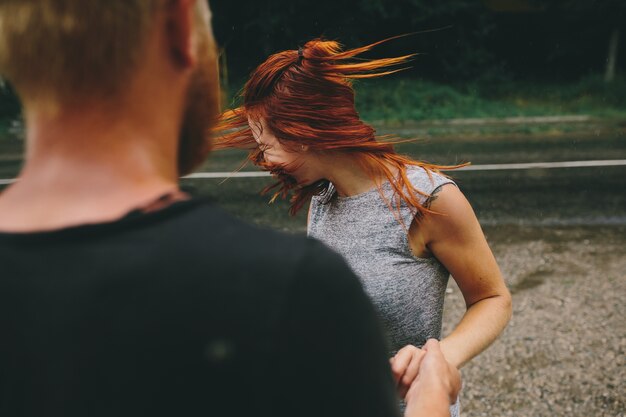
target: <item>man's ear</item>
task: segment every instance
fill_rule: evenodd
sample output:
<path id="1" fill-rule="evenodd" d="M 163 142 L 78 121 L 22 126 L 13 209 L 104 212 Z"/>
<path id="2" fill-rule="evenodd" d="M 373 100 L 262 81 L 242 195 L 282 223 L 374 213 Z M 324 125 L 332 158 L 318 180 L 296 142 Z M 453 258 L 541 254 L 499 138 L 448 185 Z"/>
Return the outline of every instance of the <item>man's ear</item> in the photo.
<path id="1" fill-rule="evenodd" d="M 166 15 L 167 34 L 169 41 L 170 50 L 173 58 L 177 64 L 183 67 L 189 67 L 195 65 L 197 60 L 197 55 L 194 32 L 195 18 L 195 6 L 196 0 L 167 0 L 167 6 Z"/>

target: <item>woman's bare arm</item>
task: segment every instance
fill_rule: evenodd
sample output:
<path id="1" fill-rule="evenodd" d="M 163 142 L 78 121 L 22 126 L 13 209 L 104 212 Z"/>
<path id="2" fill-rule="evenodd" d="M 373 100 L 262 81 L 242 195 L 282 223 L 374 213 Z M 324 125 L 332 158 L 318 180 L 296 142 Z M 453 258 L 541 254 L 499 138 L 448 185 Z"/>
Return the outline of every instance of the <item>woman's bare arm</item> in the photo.
<path id="1" fill-rule="evenodd" d="M 446 358 L 451 364 L 460 367 L 488 347 L 504 329 L 511 316 L 511 297 L 502 277 L 501 273 L 472 208 L 466 198 L 456 186 L 448 185 L 440 188 L 438 193 L 432 197 L 430 209 L 439 214 L 428 215 L 419 226 L 420 233 L 428 251 L 446 267 L 457 283 L 465 300 L 467 311 L 452 333 L 441 342 L 441 348 Z"/>

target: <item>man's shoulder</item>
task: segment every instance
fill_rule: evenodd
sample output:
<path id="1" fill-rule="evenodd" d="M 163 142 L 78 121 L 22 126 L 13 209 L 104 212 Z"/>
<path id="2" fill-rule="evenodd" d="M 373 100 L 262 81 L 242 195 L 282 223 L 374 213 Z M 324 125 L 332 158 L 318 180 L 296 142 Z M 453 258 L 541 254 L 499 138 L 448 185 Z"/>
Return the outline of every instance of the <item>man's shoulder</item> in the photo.
<path id="1" fill-rule="evenodd" d="M 251 224 L 227 213 L 214 203 L 198 204 L 177 227 L 178 238 L 186 242 L 186 251 L 205 253 L 202 259 L 212 262 L 214 266 L 222 265 L 234 268 L 249 268 L 259 274 L 265 275 L 272 271 L 273 276 L 284 275 L 297 276 L 302 269 L 322 273 L 336 269 L 347 269 L 342 258 L 320 242 L 302 235 L 290 234 Z"/>
<path id="2" fill-rule="evenodd" d="M 199 243 L 218 243 L 222 246 L 228 246 L 235 245 L 240 253 L 248 249 L 254 252 L 264 252 L 273 248 L 280 248 L 285 255 L 305 251 L 310 244 L 306 237 L 277 231 L 242 220 L 225 211 L 216 204 L 208 202 L 198 204 L 196 208 L 188 213 L 187 217 L 182 222 L 188 236 L 196 236 Z"/>
<path id="3" fill-rule="evenodd" d="M 363 292 L 360 283 L 341 256 L 337 254 L 320 242 L 302 235 L 292 235 L 249 224 L 228 214 L 214 204 L 197 208 L 192 216 L 196 238 L 188 238 L 176 247 L 177 256 L 195 271 L 210 271 L 211 280 L 222 288 L 231 288 L 238 296 L 238 302 L 257 307 L 257 311 L 263 311 L 273 305 L 278 308 L 286 303 L 297 303 L 302 308 L 311 303 L 335 297 L 344 300 L 327 307 L 334 311 L 348 299 L 362 297 Z"/>

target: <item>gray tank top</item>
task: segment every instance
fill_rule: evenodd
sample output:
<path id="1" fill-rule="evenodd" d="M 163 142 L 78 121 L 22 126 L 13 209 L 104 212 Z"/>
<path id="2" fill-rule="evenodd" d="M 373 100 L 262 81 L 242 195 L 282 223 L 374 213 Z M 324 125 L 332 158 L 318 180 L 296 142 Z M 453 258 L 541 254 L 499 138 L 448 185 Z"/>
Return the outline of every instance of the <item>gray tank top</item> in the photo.
<path id="1" fill-rule="evenodd" d="M 361 280 L 364 287 L 377 309 L 387 334 L 392 354 L 407 344 L 421 346 L 430 338 L 440 338 L 444 297 L 449 275 L 444 266 L 435 258 L 417 258 L 410 250 L 407 231 L 416 212 L 403 203 L 400 212 L 402 225 L 376 189 L 350 197 L 339 197 L 331 183 L 324 195 L 314 196 L 311 203 L 308 235 L 321 241 L 342 255 Z M 438 188 L 454 181 L 435 173 L 429 175 L 423 168 L 410 166 L 407 173 L 414 188 L 426 194 L 431 194 Z M 384 182 L 381 187 L 388 201 L 393 201 L 393 190 L 389 182 Z M 422 204 L 427 203 L 427 197 L 422 197 Z"/>

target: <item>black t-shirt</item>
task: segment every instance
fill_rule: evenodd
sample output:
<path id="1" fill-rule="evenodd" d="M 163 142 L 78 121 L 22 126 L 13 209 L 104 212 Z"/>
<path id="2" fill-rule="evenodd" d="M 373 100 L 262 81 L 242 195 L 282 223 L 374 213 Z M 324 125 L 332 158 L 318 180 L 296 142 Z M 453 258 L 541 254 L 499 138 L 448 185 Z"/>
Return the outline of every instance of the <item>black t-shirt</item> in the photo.
<path id="1" fill-rule="evenodd" d="M 174 204 L 153 214 L 132 213 L 118 221 L 46 232 L 18 234 L 0 233 L 0 416 L 72 417 L 127 416 L 343 416 L 392 416 L 399 414 L 384 343 L 374 312 L 361 287 L 342 259 L 315 241 L 254 228 L 227 215 L 207 201 L 196 199 Z"/>

